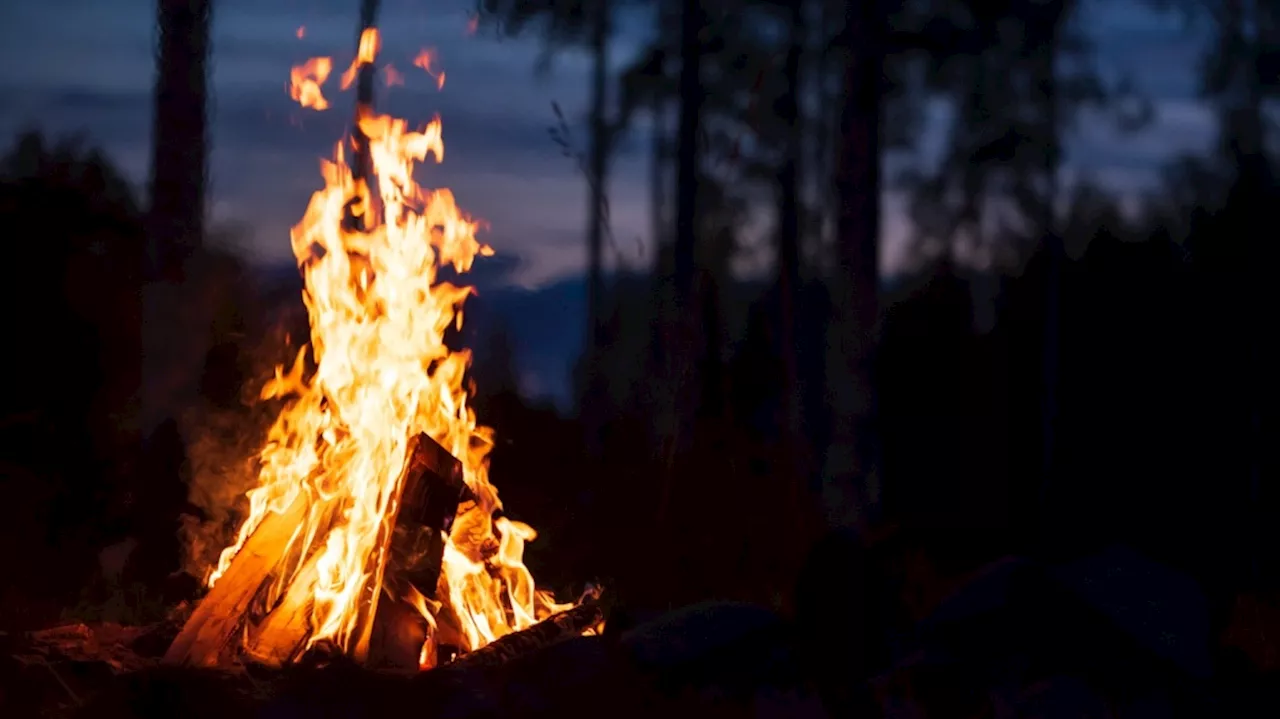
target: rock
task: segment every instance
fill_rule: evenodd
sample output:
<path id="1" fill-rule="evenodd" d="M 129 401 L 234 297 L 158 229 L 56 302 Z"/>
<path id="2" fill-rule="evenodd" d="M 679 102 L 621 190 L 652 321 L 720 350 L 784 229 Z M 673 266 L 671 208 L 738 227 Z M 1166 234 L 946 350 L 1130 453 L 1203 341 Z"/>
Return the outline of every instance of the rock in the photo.
<path id="1" fill-rule="evenodd" d="M 784 631 L 784 621 L 770 610 L 748 604 L 707 602 L 679 609 L 637 626 L 622 635 L 619 641 L 628 651 L 634 661 L 642 667 L 663 670 L 684 671 L 754 644 L 760 649 L 747 649 L 751 657 L 740 656 L 734 659 L 760 667 L 756 660 L 763 659 L 781 646 L 780 638 Z M 760 639 L 773 646 L 756 644 Z"/>
<path id="2" fill-rule="evenodd" d="M 1014 699 L 1017 715 L 1049 719 L 1070 719 L 1103 718 L 1112 716 L 1108 702 L 1092 687 L 1086 682 L 1074 676 L 1054 676 L 1044 681 L 1036 683 L 1026 688 Z M 1167 716 L 1164 714 L 1142 714 L 1134 716 L 1150 717 Z"/>
<path id="3" fill-rule="evenodd" d="M 1007 610 L 1014 601 L 1015 581 L 1030 567 L 1026 560 L 1016 557 L 1006 557 L 991 564 L 978 571 L 972 578 L 944 600 L 923 623 L 927 629 Z"/>
<path id="4" fill-rule="evenodd" d="M 635 627 L 621 636 L 619 643 L 623 653 L 666 701 L 678 700 L 682 710 L 701 705 L 704 711 L 749 712 L 752 707 L 789 707 L 788 711 L 813 710 L 818 704 L 806 687 L 806 678 L 797 657 L 792 628 L 776 613 L 754 605 L 716 602 L 688 606 Z"/>
<path id="5" fill-rule="evenodd" d="M 1208 654 L 1195 651 L 1198 642 L 1207 643 L 1207 619 L 1196 585 L 1126 549 L 1116 549 L 1061 567 L 1043 567 L 1027 560 L 1001 560 L 976 573 L 916 626 L 905 656 L 875 682 L 882 712 L 909 706 L 932 717 L 933 708 L 967 706 L 979 712 L 984 701 L 991 711 L 1008 709 L 1015 716 L 1096 716 L 1104 704 L 1120 716 L 1217 716 L 1203 680 L 1207 676 Z M 1180 631 L 1191 635 L 1180 649 L 1174 635 Z M 1179 714 L 1168 714 L 1169 707 L 1179 707 Z"/>
<path id="6" fill-rule="evenodd" d="M 830 532 L 820 539 L 807 556 L 796 583 L 795 609 L 800 658 L 832 713 L 841 716 L 856 716 L 868 710 L 869 698 L 867 681 L 889 662 L 885 628 L 889 623 L 886 575 L 882 558 L 884 537 L 873 533 L 863 534 L 847 528 Z"/>
<path id="7" fill-rule="evenodd" d="M 1166 566 L 1148 559 L 1131 548 L 1117 545 L 1097 554 L 1056 569 L 1052 574 L 1055 579 L 1111 621 L 1118 628 L 1155 655 L 1169 662 L 1191 677 L 1201 680 L 1208 678 L 1212 670 L 1208 605 L 1205 596 L 1193 579 Z"/>
<path id="8" fill-rule="evenodd" d="M 635 666 L 616 643 L 597 637 L 581 637 L 560 642 L 513 660 L 492 679 L 492 683 L 501 687 L 501 717 L 560 717 L 573 715 L 586 706 L 603 716 L 618 717 L 635 716 L 648 703 L 646 686 Z"/>

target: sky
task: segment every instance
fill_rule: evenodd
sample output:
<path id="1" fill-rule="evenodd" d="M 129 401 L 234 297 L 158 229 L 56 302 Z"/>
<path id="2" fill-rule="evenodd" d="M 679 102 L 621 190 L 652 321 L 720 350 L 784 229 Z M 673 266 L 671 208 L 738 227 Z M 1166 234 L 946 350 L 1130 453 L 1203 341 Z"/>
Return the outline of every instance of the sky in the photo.
<path id="1" fill-rule="evenodd" d="M 406 85 L 380 91 L 379 106 L 421 122 L 440 112 L 444 124 L 445 162 L 424 172 L 424 185 L 451 187 L 463 208 L 490 223 L 489 240 L 499 252 L 519 259 L 509 281 L 536 288 L 582 272 L 586 190 L 580 173 L 549 138 L 554 100 L 576 124 L 585 111 L 587 59 L 577 52 L 561 53 L 548 76 L 538 77 L 533 69 L 540 47 L 537 39 L 504 40 L 466 33 L 472 0 L 383 0 L 381 19 L 384 40 L 382 57 L 406 77 Z M 288 230 L 319 183 L 318 159 L 329 155 L 348 118 L 350 97 L 329 94 L 336 108 L 322 114 L 296 108 L 285 92 L 290 66 L 312 56 L 329 55 L 343 68 L 353 54 L 359 2 L 355 0 L 218 0 L 215 9 L 213 57 L 212 215 L 215 221 L 241 227 L 243 251 L 262 263 L 289 263 Z M 3 60 L 0 64 L 0 139 L 32 125 L 53 133 L 84 132 L 141 185 L 149 148 L 154 0 L 44 0 L 38 3 L 2 3 Z M 1205 149 L 1212 135 L 1212 118 L 1196 100 L 1195 38 L 1177 18 L 1152 14 L 1136 0 L 1090 0 L 1084 22 L 1096 45 L 1103 74 L 1131 73 L 1158 107 L 1154 125 L 1137 136 L 1119 136 L 1103 118 L 1085 117 L 1070 143 L 1069 163 L 1120 192 L 1134 192 L 1153 183 L 1161 163 L 1178 153 Z M 618 245 L 634 259 L 641 259 L 648 229 L 644 158 L 626 152 L 616 162 L 609 191 Z M 894 273 L 906 260 L 906 220 L 898 196 L 888 194 L 883 270 Z M 448 79 L 442 91 L 410 61 L 423 47 L 434 47 Z M 618 64 L 643 43 L 642 23 L 624 24 L 613 50 Z M 937 146 L 941 135 L 935 132 L 923 147 Z"/>
<path id="2" fill-rule="evenodd" d="M 446 148 L 444 163 L 427 167 L 418 177 L 424 186 L 452 188 L 461 207 L 491 227 L 483 238 L 499 253 L 487 282 L 507 289 L 488 295 L 514 336 L 517 365 L 526 394 L 549 396 L 564 406 L 569 396 L 568 374 L 581 343 L 586 189 L 582 174 L 548 136 L 558 102 L 583 140 L 588 61 L 580 52 L 561 53 L 546 76 L 533 71 L 541 47 L 537 39 L 506 40 L 466 32 L 473 0 L 382 0 L 383 60 L 405 75 L 405 85 L 379 90 L 378 106 L 419 123 L 441 114 Z M 212 94 L 211 212 L 215 223 L 238 227 L 241 251 L 262 266 L 291 266 L 289 230 L 320 183 L 319 159 L 330 156 L 349 119 L 351 98 L 326 85 L 335 108 L 321 114 L 296 107 L 286 93 L 290 67 L 316 55 L 333 56 L 335 67 L 345 68 L 355 50 L 358 0 L 216 0 L 214 20 Z M 31 126 L 52 134 L 81 133 L 105 151 L 140 188 L 145 180 L 150 137 L 154 0 L 42 0 L 38 2 L 0 2 L 0 142 Z M 1201 40 L 1177 18 L 1153 14 L 1138 0 L 1086 0 L 1083 24 L 1096 46 L 1096 59 L 1104 76 L 1131 75 L 1156 107 L 1155 122 L 1139 135 L 1121 136 L 1104 118 L 1084 116 L 1068 142 L 1068 166 L 1123 194 L 1140 192 L 1156 183 L 1161 165 L 1178 154 L 1206 150 L 1213 136 L 1213 118 L 1197 100 L 1196 62 Z M 635 263 L 647 260 L 648 200 L 645 157 L 625 150 L 614 161 L 609 190 L 613 228 L 619 250 Z M 902 197 L 886 192 L 881 270 L 889 275 L 907 268 L 911 254 Z M 646 21 L 622 25 L 613 47 L 612 63 L 621 64 L 643 44 Z M 433 47 L 447 79 L 443 90 L 410 63 L 419 50 Z M 935 129 L 921 139 L 924 152 L 941 146 L 941 134 Z M 943 126 L 946 112 L 934 112 L 935 128 Z"/>

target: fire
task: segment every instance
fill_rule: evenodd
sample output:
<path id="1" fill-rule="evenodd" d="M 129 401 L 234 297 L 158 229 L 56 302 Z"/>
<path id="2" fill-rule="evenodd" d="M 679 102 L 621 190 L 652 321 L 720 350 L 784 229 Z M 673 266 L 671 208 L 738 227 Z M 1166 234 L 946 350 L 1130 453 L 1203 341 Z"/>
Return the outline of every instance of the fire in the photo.
<path id="1" fill-rule="evenodd" d="M 404 76 L 390 64 L 389 64 L 383 67 L 384 81 L 387 87 L 390 87 L 404 84 Z"/>
<path id="2" fill-rule="evenodd" d="M 380 47 L 380 36 L 375 28 L 367 28 L 362 32 L 359 42 L 357 55 L 341 78 L 341 89 L 345 90 L 349 88 L 356 79 L 360 66 L 373 64 Z"/>
<path id="3" fill-rule="evenodd" d="M 290 94 L 292 99 L 296 101 L 305 108 L 311 108 L 317 110 L 325 110 L 330 106 L 321 91 L 321 87 L 328 78 L 332 70 L 332 60 L 327 57 L 310 58 L 306 63 L 292 68 Z"/>
<path id="4" fill-rule="evenodd" d="M 442 71 L 437 72 L 434 67 L 436 64 L 436 56 L 434 51 L 428 48 L 423 48 L 414 59 L 413 64 L 426 72 L 431 76 L 436 79 L 438 89 L 442 90 L 445 83 L 446 74 Z"/>
<path id="5" fill-rule="evenodd" d="M 387 566 L 386 557 L 413 438 L 424 432 L 462 461 L 465 481 L 476 501 L 463 504 L 446 540 L 439 587 L 417 587 L 407 599 L 425 616 L 432 633 L 423 647 L 422 666 L 434 665 L 437 615 L 445 607 L 456 620 L 463 650 L 472 650 L 565 608 L 537 589 L 522 559 L 524 544 L 537 536 L 531 526 L 492 515 L 503 506 L 487 474 L 493 431 L 478 424 L 463 381 L 470 354 L 448 350 L 443 339 L 448 326 L 462 323 L 461 306 L 470 290 L 436 279 L 444 265 L 465 273 L 476 257 L 493 253 L 475 237 L 480 223 L 460 211 L 448 189 L 426 190 L 414 182 L 414 168 L 431 154 L 438 164 L 444 155 L 440 118 L 415 131 L 402 120 L 358 108 L 358 125 L 369 144 L 373 185 L 352 174 L 339 141 L 333 161 L 322 162 L 323 187 L 313 195 L 301 221 L 291 231 L 292 248 L 305 277 L 304 300 L 311 324 L 310 364 L 304 348 L 290 368 L 280 367 L 260 395 L 285 402 L 261 452 L 259 485 L 248 493 L 250 513 L 207 581 L 212 588 L 268 512 L 282 513 L 296 501 L 306 501 L 306 519 L 289 541 L 305 556 L 315 551 L 319 558 L 304 580 L 314 582 L 309 646 L 324 639 L 355 655 L 361 654 Z M 291 96 L 304 106 L 320 110 L 329 106 L 319 89 L 332 68 L 328 58 L 316 58 L 294 69 Z M 380 41 L 375 30 L 363 34 L 357 59 L 343 77 L 344 88 L 361 65 L 374 63 Z M 304 576 L 297 570 L 278 578 L 278 589 Z M 352 211 L 364 219 L 362 231 L 346 220 Z"/>

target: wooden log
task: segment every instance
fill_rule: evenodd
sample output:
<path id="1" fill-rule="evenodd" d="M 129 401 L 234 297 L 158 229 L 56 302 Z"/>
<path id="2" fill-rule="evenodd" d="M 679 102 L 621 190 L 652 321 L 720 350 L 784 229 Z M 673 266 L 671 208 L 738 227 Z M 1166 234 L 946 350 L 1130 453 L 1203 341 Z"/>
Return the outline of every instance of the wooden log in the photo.
<path id="1" fill-rule="evenodd" d="M 298 660 L 310 637 L 314 589 L 318 576 L 318 551 L 298 559 L 302 566 L 260 623 L 247 627 L 247 612 L 274 569 L 279 566 L 288 535 L 280 535 L 284 529 L 294 530 L 305 516 L 305 502 L 299 500 L 283 515 L 270 514 L 253 533 L 224 575 L 202 602 L 165 657 L 166 662 L 210 667 L 226 659 L 234 637 L 245 636 L 244 653 L 254 661 L 276 667 Z M 441 568 L 444 539 L 456 513 L 459 500 L 467 495 L 461 463 L 430 438 L 423 434 L 414 441 L 401 491 L 393 552 L 404 567 L 406 578 L 432 597 Z M 374 663 L 387 664 L 382 646 L 374 646 Z M 397 666 L 404 651 L 388 648 Z M 399 634 L 379 634 L 379 642 Z M 366 636 L 371 636 L 374 616 Z"/>
<path id="2" fill-rule="evenodd" d="M 250 605 L 271 577 L 272 572 L 281 560 L 291 538 L 301 525 L 307 513 L 307 499 L 300 493 L 290 506 L 280 513 L 268 512 L 211 590 L 200 602 L 164 656 L 163 662 L 167 664 L 209 667 L 216 666 L 225 658 L 247 617 Z"/>
<path id="3" fill-rule="evenodd" d="M 504 636 L 477 650 L 465 655 L 449 665 L 461 669 L 483 667 L 494 667 L 502 665 L 517 657 L 567 639 L 580 636 L 589 629 L 598 625 L 604 619 L 602 607 L 596 601 L 588 601 L 570 609 L 555 614 L 523 630 Z"/>
<path id="4" fill-rule="evenodd" d="M 403 599 L 384 593 L 378 605 L 371 637 L 368 665 L 374 668 L 410 672 L 419 670 L 423 657 L 423 649 L 430 635 L 428 622 L 413 605 Z"/>
<path id="5" fill-rule="evenodd" d="M 248 631 L 244 646 L 244 653 L 256 662 L 274 667 L 279 667 L 292 662 L 300 656 L 311 633 L 311 608 L 319 575 L 318 562 L 321 552 L 313 552 L 286 590 L 278 605 L 273 608 L 262 621 Z"/>
<path id="6" fill-rule="evenodd" d="M 465 481 L 461 462 L 428 436 L 419 434 L 410 457 L 391 546 L 390 584 L 411 584 L 426 597 L 434 599 L 442 567 L 444 544 L 457 513 L 459 504 L 470 496 Z M 426 623 L 411 605 L 383 593 L 368 629 L 368 650 L 365 657 L 372 666 L 403 670 L 417 669 L 422 642 L 426 639 Z"/>
<path id="7" fill-rule="evenodd" d="M 417 437 L 410 455 L 405 481 L 402 488 L 400 518 L 435 529 L 447 534 L 451 527 L 457 511 L 457 506 L 469 495 L 461 462 L 430 437 L 424 434 Z"/>

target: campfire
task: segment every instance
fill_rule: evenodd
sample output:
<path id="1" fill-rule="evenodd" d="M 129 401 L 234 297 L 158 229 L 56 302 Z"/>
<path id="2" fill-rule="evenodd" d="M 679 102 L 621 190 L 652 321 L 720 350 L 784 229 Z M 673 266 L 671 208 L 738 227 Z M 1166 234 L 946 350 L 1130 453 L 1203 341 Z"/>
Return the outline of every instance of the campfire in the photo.
<path id="1" fill-rule="evenodd" d="M 248 493 L 249 514 L 207 578 L 209 589 L 164 657 L 168 663 L 211 667 L 245 659 L 275 666 L 340 654 L 363 664 L 426 670 L 454 659 L 481 662 L 521 636 L 581 634 L 599 626 L 602 618 L 590 595 L 576 604 L 559 603 L 538 588 L 522 560 L 524 545 L 537 536 L 530 526 L 501 516 L 502 503 L 487 474 L 493 431 L 479 425 L 467 397 L 468 352 L 450 350 L 443 341 L 448 327 L 462 324 L 462 305 L 470 290 L 439 279 L 443 267 L 466 273 L 477 256 L 493 254 L 476 236 L 479 223 L 462 212 L 447 189 L 426 190 L 415 183 L 414 168 L 429 156 L 443 160 L 442 126 L 438 117 L 419 130 L 358 103 L 355 132 L 337 144 L 334 159 L 321 167 L 324 181 L 291 234 L 292 247 L 305 279 L 304 301 L 311 326 L 310 344 L 261 389 L 261 399 L 281 401 L 282 408 L 261 450 L 258 485 Z M 322 91 L 333 65 L 329 58 L 315 58 L 292 70 L 291 97 L 314 111 L 330 107 Z M 369 28 L 340 84 L 345 90 L 363 67 L 372 67 L 379 49 L 378 31 Z M 348 166 L 349 152 L 363 157 Z"/>

